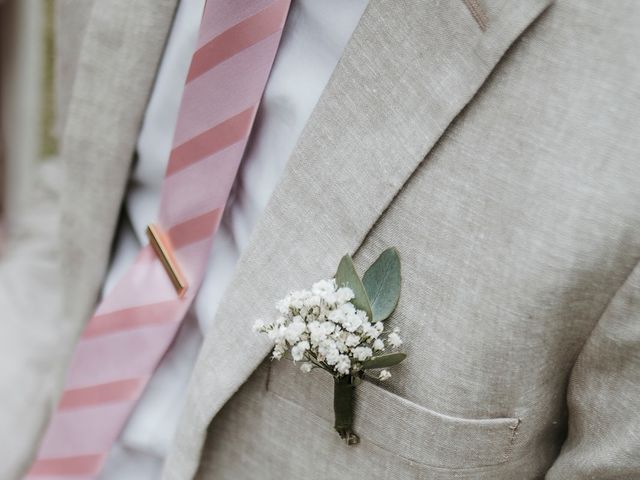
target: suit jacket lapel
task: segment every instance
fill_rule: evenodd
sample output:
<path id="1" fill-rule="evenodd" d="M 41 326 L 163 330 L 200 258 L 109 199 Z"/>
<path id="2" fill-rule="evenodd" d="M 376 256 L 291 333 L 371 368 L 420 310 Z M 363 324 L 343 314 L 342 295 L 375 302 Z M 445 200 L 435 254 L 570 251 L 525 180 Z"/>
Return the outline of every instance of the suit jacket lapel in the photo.
<path id="1" fill-rule="evenodd" d="M 317 279 L 331 277 L 339 259 L 346 252 L 355 252 L 371 228 L 415 169 L 424 159 L 450 123 L 470 100 L 509 46 L 552 0 L 505 1 L 483 12 L 484 31 L 464 2 L 398 2 L 394 0 L 372 0 L 369 5 L 291 158 L 283 179 L 273 196 L 238 266 L 236 275 L 209 330 L 192 378 L 187 405 L 165 472 L 165 478 L 190 478 L 195 474 L 207 427 L 213 417 L 269 352 L 270 346 L 262 337 L 252 333 L 251 326 L 255 319 L 274 315 L 273 303 L 290 289 L 304 287 Z"/>
<path id="2" fill-rule="evenodd" d="M 66 327 L 72 335 L 77 334 L 83 322 L 88 318 L 95 303 L 109 256 L 110 246 L 117 221 L 139 130 L 151 87 L 172 20 L 177 0 L 142 0 L 133 2 L 125 0 L 103 0 L 94 2 L 81 49 L 63 137 L 61 156 L 64 162 L 66 183 L 62 200 L 61 256 L 66 294 L 64 317 Z"/>

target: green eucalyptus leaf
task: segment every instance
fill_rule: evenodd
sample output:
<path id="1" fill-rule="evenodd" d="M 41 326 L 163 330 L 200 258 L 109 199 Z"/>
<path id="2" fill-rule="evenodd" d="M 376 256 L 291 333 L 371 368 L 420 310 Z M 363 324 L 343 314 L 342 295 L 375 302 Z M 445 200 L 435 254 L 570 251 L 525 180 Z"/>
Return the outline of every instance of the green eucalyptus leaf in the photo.
<path id="1" fill-rule="evenodd" d="M 355 269 L 351 256 L 348 254 L 342 257 L 335 276 L 336 283 L 338 287 L 349 287 L 354 293 L 355 297 L 351 301 L 357 309 L 365 311 L 369 319 L 373 319 L 372 314 L 371 305 L 363 284 Z"/>
<path id="2" fill-rule="evenodd" d="M 397 353 L 392 353 L 380 355 L 372 357 L 363 363 L 362 369 L 372 369 L 385 368 L 393 366 L 403 361 L 406 357 L 406 353 L 395 352 Z"/>
<path id="3" fill-rule="evenodd" d="M 395 248 L 389 248 L 383 252 L 364 274 L 363 279 L 363 284 L 371 304 L 373 316 L 373 322 L 381 321 L 387 319 L 395 309 L 399 300 L 401 281 L 400 261 L 398 253 Z"/>

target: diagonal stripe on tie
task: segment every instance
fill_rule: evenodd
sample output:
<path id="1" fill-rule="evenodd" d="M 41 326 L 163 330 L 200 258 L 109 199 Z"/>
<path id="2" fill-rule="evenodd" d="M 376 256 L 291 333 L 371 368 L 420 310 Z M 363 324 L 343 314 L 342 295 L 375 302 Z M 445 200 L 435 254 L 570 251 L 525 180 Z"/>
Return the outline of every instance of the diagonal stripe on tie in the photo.
<path id="1" fill-rule="evenodd" d="M 289 7 L 289 0 L 277 0 L 263 10 L 231 27 L 201 47 L 194 55 L 187 79 L 187 83 L 236 54 L 262 40 L 270 35 L 279 31 L 282 27 L 282 20 Z"/>
<path id="2" fill-rule="evenodd" d="M 158 325 L 166 322 L 176 317 L 175 313 L 180 309 L 180 303 L 174 300 L 153 304 L 141 305 L 97 315 L 93 317 L 83 332 L 82 338 L 91 338 L 112 333 L 148 326 Z"/>
<path id="3" fill-rule="evenodd" d="M 59 410 L 68 410 L 107 403 L 128 401 L 137 397 L 144 385 L 144 378 L 135 378 L 133 379 L 120 380 L 104 384 L 81 388 L 74 389 L 70 389 L 64 392 L 58 406 Z"/>
<path id="4" fill-rule="evenodd" d="M 253 118 L 253 106 L 229 118 L 173 149 L 171 155 L 167 172 L 168 176 L 233 144 L 248 137 Z"/>
<path id="5" fill-rule="evenodd" d="M 103 461 L 104 455 L 100 454 L 94 455 L 87 455 L 67 457 L 62 457 L 54 459 L 46 459 L 40 460 L 30 469 L 29 476 L 52 476 L 56 475 L 61 476 L 96 475 L 99 471 L 101 465 Z"/>

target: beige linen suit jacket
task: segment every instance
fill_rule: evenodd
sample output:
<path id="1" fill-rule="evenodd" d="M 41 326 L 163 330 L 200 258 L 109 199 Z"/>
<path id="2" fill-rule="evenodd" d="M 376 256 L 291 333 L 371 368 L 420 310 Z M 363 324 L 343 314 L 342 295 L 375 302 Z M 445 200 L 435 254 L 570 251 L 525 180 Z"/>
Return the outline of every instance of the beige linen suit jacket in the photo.
<path id="1" fill-rule="evenodd" d="M 634 0 L 603 1 L 595 0 L 372 0 L 291 157 L 284 176 L 255 231 L 206 338 L 191 379 L 187 405 L 162 477 L 166 479 L 540 479 L 640 479 L 640 280 L 640 5 Z M 101 0 L 90 7 L 82 29 L 63 142 L 62 191 L 56 209 L 58 234 L 43 245 L 58 252 L 48 268 L 54 280 L 22 278 L 28 299 L 46 289 L 61 302 L 59 308 L 35 315 L 35 306 L 16 307 L 14 294 L 1 297 L 15 312 L 3 341 L 21 364 L 3 368 L 0 440 L 6 457 L 1 478 L 15 478 L 25 469 L 58 392 L 71 346 L 94 307 L 106 265 L 141 120 L 175 7 L 175 0 Z M 362 443 L 348 448 L 332 429 L 331 380 L 326 374 L 304 374 L 290 364 L 265 360 L 270 344 L 250 331 L 255 318 L 272 316 L 274 301 L 290 290 L 331 275 L 341 255 L 350 251 L 360 269 L 390 245 L 398 247 L 403 265 L 402 296 L 391 322 L 403 330 L 408 358 L 384 385 L 366 381 L 358 390 L 355 429 Z"/>

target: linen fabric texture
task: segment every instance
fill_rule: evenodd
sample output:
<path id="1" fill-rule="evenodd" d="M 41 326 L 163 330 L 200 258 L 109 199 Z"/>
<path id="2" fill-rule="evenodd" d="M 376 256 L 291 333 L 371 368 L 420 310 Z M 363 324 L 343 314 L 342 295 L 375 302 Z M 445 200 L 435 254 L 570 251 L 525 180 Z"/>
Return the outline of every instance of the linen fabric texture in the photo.
<path id="1" fill-rule="evenodd" d="M 443 2 L 372 0 L 291 158 L 284 177 L 254 233 L 205 341 L 190 382 L 189 399 L 162 478 L 244 478 L 535 479 L 634 478 L 640 476 L 635 400 L 640 396 L 639 350 L 640 168 L 636 160 L 640 142 L 640 66 L 636 50 L 640 12 L 637 2 L 554 1 L 476 2 L 486 11 L 486 29 L 482 31 L 464 2 Z M 389 322 L 402 329 L 408 358 L 383 386 L 368 382 L 358 391 L 355 430 L 362 439 L 357 447 L 346 447 L 331 428 L 331 378 L 304 374 L 288 364 L 264 361 L 269 342 L 249 332 L 254 319 L 273 315 L 273 301 L 291 290 L 333 274 L 337 258 L 350 251 L 359 269 L 368 264 L 388 245 L 399 248 L 404 275 L 400 304 Z M 114 102 L 111 109 L 135 125 L 135 107 L 121 105 L 114 89 L 91 77 L 80 61 L 67 127 L 76 148 L 66 147 L 71 165 L 97 165 L 116 187 L 125 176 L 126 133 L 109 117 L 114 130 L 101 139 L 73 120 L 75 110 L 90 118 L 97 112 L 86 98 L 98 88 Z M 68 297 L 67 330 L 79 329 L 95 294 L 107 254 L 91 260 L 81 220 L 87 212 L 115 221 L 118 208 L 95 204 L 106 197 L 88 195 L 89 184 L 73 209 L 65 209 L 66 223 L 79 231 L 71 257 L 85 272 L 82 298 Z M 139 25 L 168 22 L 170 3 L 135 2 Z M 99 2 L 105 18 L 94 18 L 87 31 L 131 11 L 129 3 Z M 132 67 L 119 56 L 101 55 L 101 67 L 117 78 Z M 89 153 L 99 146 L 118 145 L 120 161 L 110 164 L 96 154 L 80 156 L 79 144 Z M 82 51 L 118 41 L 116 23 L 104 35 L 85 40 Z M 99 187 L 115 204 L 119 196 L 116 188 Z M 142 37 L 130 56 L 152 47 Z M 103 179 L 84 177 L 85 182 L 102 185 Z M 143 79 L 153 75 L 133 69 Z"/>
<path id="2" fill-rule="evenodd" d="M 636 7 L 620 4 L 616 12 L 600 4 L 554 3 L 517 39 L 461 113 L 453 111 L 462 92 L 478 78 L 474 73 L 495 58 L 489 55 L 524 15 L 522 4 L 506 16 L 489 8 L 488 44 L 470 38 L 464 9 L 430 7 L 427 20 L 421 3 L 372 2 L 291 160 L 291 166 L 247 252 L 205 344 L 191 384 L 191 398 L 164 478 L 177 479 L 191 473 L 193 452 L 199 449 L 198 425 L 204 425 L 222 402 L 216 401 L 241 369 L 231 364 L 247 360 L 247 334 L 229 340 L 229 327 L 247 332 L 253 319 L 274 314 L 271 301 L 291 289 L 332 274 L 338 255 L 351 250 L 360 269 L 371 263 L 383 248 L 396 245 L 402 256 L 403 278 L 400 306 L 388 322 L 401 328 L 408 357 L 385 384 L 358 389 L 355 430 L 362 438 L 357 448 L 346 447 L 332 431 L 331 378 L 305 374 L 285 363 L 266 361 L 211 420 L 195 478 L 399 478 L 534 479 L 635 478 L 640 468 L 633 400 L 638 393 L 638 316 L 639 200 L 637 86 L 638 62 L 620 62 L 633 56 L 632 25 L 639 19 Z M 428 147 L 440 128 L 447 129 L 422 161 L 420 148 Z M 411 162 L 422 162 L 409 173 Z"/>

